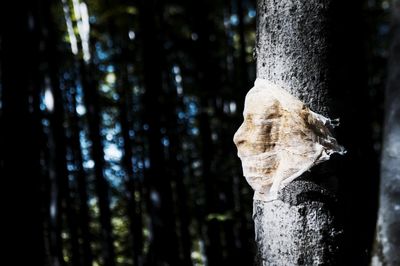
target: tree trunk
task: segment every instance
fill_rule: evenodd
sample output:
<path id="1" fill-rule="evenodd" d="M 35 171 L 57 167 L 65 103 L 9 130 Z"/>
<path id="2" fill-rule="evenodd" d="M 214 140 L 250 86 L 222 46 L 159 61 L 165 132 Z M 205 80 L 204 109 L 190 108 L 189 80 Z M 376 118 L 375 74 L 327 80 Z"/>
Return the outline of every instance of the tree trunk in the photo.
<path id="1" fill-rule="evenodd" d="M 126 60 L 131 58 L 128 44 L 129 42 L 127 33 L 130 27 L 120 26 L 121 31 L 125 34 L 121 35 L 117 34 L 115 22 L 110 17 L 107 21 L 107 27 L 111 38 L 115 46 L 120 48 L 120 52 L 115 55 L 114 62 L 116 69 L 116 73 L 121 73 L 118 77 L 118 86 L 117 91 L 121 98 L 118 104 L 119 108 L 119 120 L 121 124 L 121 132 L 123 140 L 123 150 L 122 165 L 126 172 L 125 183 L 127 202 L 127 215 L 129 219 L 129 228 L 131 236 L 132 246 L 131 252 L 134 266 L 143 265 L 143 237 L 142 226 L 143 226 L 141 205 L 135 198 L 135 194 L 139 194 L 142 199 L 142 194 L 140 184 L 135 176 L 132 160 L 134 158 L 133 151 L 133 142 L 130 136 L 132 121 L 131 109 L 132 105 L 132 85 L 129 80 L 128 67 Z M 109 0 L 104 0 L 105 9 L 111 10 L 114 4 Z"/>
<path id="2" fill-rule="evenodd" d="M 121 77 L 119 91 L 121 98 L 119 105 L 120 111 L 120 119 L 122 136 L 124 141 L 124 145 L 123 147 L 124 153 L 122 162 L 126 173 L 126 177 L 125 184 L 128 197 L 127 206 L 129 221 L 129 226 L 132 239 L 132 251 L 133 265 L 137 266 L 143 264 L 143 256 L 142 252 L 143 246 L 143 239 L 142 228 L 143 224 L 142 219 L 142 211 L 140 205 L 141 203 L 136 201 L 135 194 L 139 193 L 141 199 L 142 197 L 140 184 L 138 181 L 138 177 L 135 177 L 132 160 L 134 155 L 132 151 L 133 143 L 129 133 L 132 128 L 131 110 L 132 102 L 131 100 L 132 96 L 131 92 L 132 88 L 128 78 L 127 64 L 123 64 L 121 69 L 119 69 Z M 122 50 L 121 59 L 128 54 L 125 47 Z"/>
<path id="3" fill-rule="evenodd" d="M 170 104 L 166 108 L 165 112 L 167 116 L 168 125 L 167 129 L 169 141 L 169 158 L 168 162 L 172 170 L 172 181 L 175 185 L 173 191 L 175 194 L 176 215 L 179 220 L 179 226 L 178 226 L 180 249 L 180 257 L 182 265 L 192 265 L 191 256 L 192 245 L 190 233 L 191 217 L 188 206 L 188 188 L 184 181 L 185 177 L 184 172 L 184 164 L 180 156 L 182 149 L 180 137 L 182 133 L 182 130 L 177 120 L 177 108 L 183 104 L 176 91 L 176 84 L 170 84 L 170 91 L 168 95 Z"/>
<path id="4" fill-rule="evenodd" d="M 278 1 L 268 0 L 258 0 L 257 9 L 258 14 L 256 50 L 257 58 L 257 77 L 268 80 L 283 88 L 306 104 L 313 111 L 328 117 L 328 93 L 330 73 L 328 58 L 330 52 L 329 43 L 329 25 L 331 0 L 313 0 L 309 1 L 291 0 Z M 339 239 L 341 231 L 338 227 L 335 211 L 336 207 L 336 198 L 328 191 L 327 186 L 326 181 L 335 181 L 325 164 L 321 167 L 314 167 L 311 172 L 302 175 L 279 192 L 277 200 L 271 201 L 265 201 L 255 200 L 253 214 L 256 235 L 258 263 L 262 265 L 338 265 L 339 253 Z"/>
<path id="5" fill-rule="evenodd" d="M 400 0 L 394 0 L 392 10 L 392 38 L 389 59 L 388 77 L 386 86 L 385 105 L 385 114 L 383 140 L 383 145 L 381 161 L 380 197 L 376 238 L 372 262 L 372 266 L 385 265 L 400 265 L 400 255 L 399 251 L 400 241 L 400 222 L 399 218 L 400 212 L 400 134 L 400 49 L 400 13 L 399 15 L 400 4 Z"/>
<path id="6" fill-rule="evenodd" d="M 80 69 L 85 102 L 88 109 L 89 131 L 90 139 L 92 142 L 92 156 L 95 163 L 94 169 L 95 175 L 95 187 L 98 200 L 101 230 L 102 253 L 105 266 L 115 266 L 115 250 L 112 230 L 109 191 L 108 183 L 104 175 L 104 168 L 105 164 L 104 157 L 104 151 L 101 133 L 101 121 L 98 90 L 96 83 L 90 75 L 94 74 L 90 71 L 95 67 L 91 65 L 87 66 L 81 59 L 80 64 Z"/>
<path id="7" fill-rule="evenodd" d="M 75 221 L 76 215 L 73 205 L 73 199 L 71 195 L 71 190 L 68 173 L 66 155 L 67 157 L 67 138 L 65 134 L 66 130 L 64 126 L 65 117 L 64 115 L 65 109 L 62 100 L 62 93 L 58 79 L 58 71 L 55 71 L 57 65 L 50 63 L 51 70 L 52 88 L 54 95 L 54 112 L 51 116 L 51 123 L 53 127 L 52 132 L 55 146 L 54 150 L 55 170 L 55 177 L 58 187 L 60 199 L 64 206 L 59 211 L 64 210 L 69 231 L 70 246 L 71 248 L 71 261 L 74 266 L 80 266 L 81 264 L 79 248 L 78 231 L 78 225 L 76 219 Z M 51 51 L 51 47 L 46 47 Z"/>
<path id="8" fill-rule="evenodd" d="M 43 23 L 42 28 L 47 29 L 47 35 L 43 36 L 46 51 L 45 58 L 48 67 L 48 71 L 50 79 L 51 90 L 54 96 L 54 109 L 50 115 L 50 120 L 52 128 L 51 130 L 53 137 L 54 151 L 53 155 L 55 167 L 55 182 L 58 187 L 56 188 L 59 192 L 59 198 L 61 205 L 60 211 L 65 211 L 66 221 L 69 231 L 69 237 L 71 258 L 71 262 L 74 266 L 78 266 L 82 265 L 81 255 L 79 251 L 78 226 L 76 219 L 76 213 L 73 206 L 74 202 L 71 191 L 67 166 L 67 140 L 65 124 L 65 109 L 63 101 L 63 94 L 59 78 L 60 74 L 57 63 L 57 58 L 61 57 L 57 47 L 57 41 L 58 39 L 57 32 L 52 22 L 53 16 L 51 12 L 51 2 L 45 1 L 43 8 Z"/>
<path id="9" fill-rule="evenodd" d="M 78 222 L 80 230 L 80 237 L 82 240 L 82 260 L 84 266 L 91 266 L 93 262 L 93 256 L 91 247 L 92 235 L 90 231 L 90 213 L 88 202 L 89 197 L 88 195 L 87 180 L 85 172 L 83 168 L 83 160 L 81 151 L 80 138 L 80 134 L 81 130 L 79 126 L 79 119 L 78 115 L 76 111 L 77 106 L 76 97 L 76 87 L 71 94 L 71 102 L 68 104 L 71 104 L 73 112 L 70 116 L 71 138 L 71 146 L 72 148 L 74 161 L 76 165 L 77 169 L 76 168 L 77 191 L 79 199 L 79 207 Z"/>
<path id="10" fill-rule="evenodd" d="M 143 96 L 144 112 L 144 121 L 147 125 L 148 157 L 150 163 L 150 167 L 145 181 L 148 185 L 149 207 L 151 219 L 152 238 L 150 244 L 147 265 L 179 265 L 179 254 L 178 241 L 176 233 L 176 223 L 174 215 L 174 209 L 170 174 L 166 170 L 166 165 L 164 153 L 164 148 L 161 142 L 161 125 L 160 110 L 163 110 L 160 99 L 163 92 L 163 69 L 162 46 L 159 39 L 159 30 L 157 18 L 161 18 L 162 3 L 154 0 L 142 0 L 138 2 L 139 12 L 139 22 L 141 29 L 140 31 L 143 50 L 143 80 L 145 91 Z"/>
<path id="11" fill-rule="evenodd" d="M 50 223 L 50 260 L 52 265 L 59 266 L 65 266 L 66 264 L 63 253 L 63 249 L 64 249 L 62 236 L 63 230 L 63 199 L 64 195 L 63 188 L 63 183 L 58 173 L 60 164 L 58 160 L 60 158 L 55 158 L 55 155 L 59 152 L 55 136 L 55 132 L 53 130 L 49 130 L 49 133 L 45 136 L 48 138 L 47 143 L 49 152 L 46 160 L 46 164 L 48 168 L 48 176 L 50 184 L 50 204 L 48 210 L 49 219 Z"/>
<path id="12" fill-rule="evenodd" d="M 238 23 L 239 44 L 240 44 L 239 49 L 239 58 L 240 84 L 242 88 L 248 85 L 249 81 L 249 73 L 248 75 L 249 70 L 248 65 L 246 59 L 246 47 L 245 26 L 244 18 L 245 16 L 244 11 L 243 0 L 236 0 L 237 7 Z M 244 90 L 240 90 L 241 93 Z"/>
<path id="13" fill-rule="evenodd" d="M 221 205 L 217 189 L 218 178 L 215 173 L 215 167 L 212 166 L 215 159 L 215 146 L 212 140 L 211 118 L 208 112 L 212 107 L 212 100 L 220 87 L 221 70 L 217 64 L 218 60 L 215 54 L 216 44 L 209 39 L 215 34 L 215 24 L 213 24 L 211 19 L 203 15 L 212 13 L 212 1 L 205 1 L 201 2 L 195 1 L 193 2 L 188 2 L 188 9 L 193 16 L 192 23 L 193 32 L 197 34 L 198 38 L 194 44 L 194 61 L 198 72 L 195 77 L 199 87 L 199 106 L 198 123 L 201 146 L 200 152 L 202 169 L 202 176 L 205 192 L 205 204 L 200 219 L 204 221 L 206 236 L 205 247 L 205 251 L 207 259 L 207 264 L 211 266 L 224 264 L 223 258 L 221 238 L 223 231 L 221 224 L 217 219 L 208 219 L 208 215 L 222 212 Z"/>
<path id="14" fill-rule="evenodd" d="M 39 142 L 41 131 L 39 103 L 40 95 L 40 89 L 38 79 L 39 61 L 39 29 L 36 24 L 40 15 L 38 11 L 38 1 L 30 1 L 26 3 L 14 2 L 1 2 L 0 6 L 1 18 L 1 104 L 1 141 L 0 145 L 1 161 L 0 165 L 2 185 L 1 196 L 2 229 L 1 233 L 2 251 L 2 264 L 9 262 L 20 265 L 45 265 L 44 249 L 41 187 L 40 153 L 41 147 Z M 11 12 L 14 16 L 6 16 Z"/>

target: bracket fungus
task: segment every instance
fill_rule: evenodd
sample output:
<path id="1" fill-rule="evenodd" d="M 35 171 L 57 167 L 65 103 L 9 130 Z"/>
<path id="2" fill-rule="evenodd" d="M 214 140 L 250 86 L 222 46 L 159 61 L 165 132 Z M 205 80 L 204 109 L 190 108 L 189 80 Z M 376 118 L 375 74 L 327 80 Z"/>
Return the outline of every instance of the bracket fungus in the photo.
<path id="1" fill-rule="evenodd" d="M 242 162 L 243 174 L 250 185 L 255 192 L 254 199 L 265 201 L 270 201 L 276 199 L 279 190 L 315 165 L 328 160 L 333 153 L 345 154 L 344 148 L 338 144 L 332 133 L 332 128 L 338 124 L 338 120 L 331 120 L 312 111 L 301 101 L 282 88 L 266 80 L 257 79 L 253 88 L 247 93 L 243 115 L 245 120 L 235 134 L 234 141 L 238 150 L 238 155 Z"/>

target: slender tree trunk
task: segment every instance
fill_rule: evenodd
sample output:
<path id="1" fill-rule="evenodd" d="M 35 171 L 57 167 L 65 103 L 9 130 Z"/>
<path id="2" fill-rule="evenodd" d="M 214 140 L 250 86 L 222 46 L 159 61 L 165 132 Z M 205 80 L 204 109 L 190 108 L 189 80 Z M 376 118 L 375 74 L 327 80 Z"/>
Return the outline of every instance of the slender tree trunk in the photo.
<path id="1" fill-rule="evenodd" d="M 111 215 L 108 183 L 104 175 L 104 168 L 105 164 L 104 157 L 104 152 L 101 134 L 101 119 L 100 114 L 98 89 L 90 72 L 93 68 L 92 67 L 84 64 L 83 60 L 80 61 L 80 67 L 82 82 L 82 86 L 84 90 L 85 97 L 84 97 L 86 105 L 88 109 L 89 131 L 90 138 L 92 142 L 92 156 L 95 163 L 94 169 L 95 173 L 95 186 L 98 199 L 100 218 L 101 232 L 102 254 L 105 266 L 115 266 L 115 252 L 111 221 Z"/>
<path id="2" fill-rule="evenodd" d="M 175 184 L 174 190 L 175 196 L 175 203 L 177 210 L 177 216 L 179 220 L 179 231 L 181 258 L 182 265 L 192 265 L 191 256 L 191 250 L 192 246 L 190 234 L 190 215 L 187 204 L 188 190 L 184 182 L 184 175 L 183 171 L 184 167 L 182 159 L 179 155 L 182 147 L 179 137 L 182 130 L 181 129 L 177 121 L 178 117 L 176 111 L 178 106 L 181 106 L 182 102 L 176 92 L 176 84 L 170 84 L 171 87 L 169 95 L 170 99 L 170 103 L 166 110 L 167 116 L 168 126 L 167 130 L 169 139 L 169 160 L 170 168 L 173 169 L 172 180 Z"/>
<path id="3" fill-rule="evenodd" d="M 236 251 L 230 252 L 229 261 L 242 265 L 247 264 L 254 259 L 254 240 L 253 226 L 249 223 L 247 211 L 249 206 L 251 206 L 251 201 L 243 191 L 247 185 L 245 181 L 240 179 L 242 178 L 236 168 L 231 170 L 233 178 L 232 197 L 233 205 L 231 208 L 236 214 L 232 225 L 236 240 L 230 240 L 232 244 L 236 244 Z M 235 90 L 233 99 L 236 104 L 236 110 L 243 110 L 243 100 L 246 94 L 245 88 L 248 88 L 250 84 L 249 73 L 249 65 L 246 59 L 246 50 L 247 42 L 246 38 L 245 11 L 245 0 L 235 0 L 238 19 L 237 31 L 239 38 L 239 52 L 238 57 L 234 62 L 233 67 L 229 72 L 228 80 L 232 82 L 228 84 Z M 234 57 L 235 49 L 232 39 L 227 49 L 231 57 Z M 220 150 L 225 151 L 229 150 L 233 148 L 230 141 L 226 141 Z M 229 6 L 228 18 L 234 14 L 234 9 L 228 5 L 232 4 L 232 0 L 226 0 L 226 6 Z M 231 25 L 226 33 L 229 36 L 233 29 Z M 237 117 L 234 117 L 229 124 L 233 125 Z M 223 116 L 226 112 L 221 112 Z"/>
<path id="4" fill-rule="evenodd" d="M 213 36 L 212 31 L 215 26 L 210 19 L 204 16 L 204 14 L 209 14 L 211 10 L 211 1 L 195 2 L 188 3 L 189 10 L 193 16 L 193 31 L 197 34 L 198 38 L 194 44 L 195 62 L 198 73 L 196 77 L 200 92 L 198 122 L 200 134 L 201 147 L 200 151 L 202 170 L 202 178 L 204 183 L 205 195 L 205 201 L 202 220 L 204 221 L 206 234 L 205 249 L 208 265 L 212 266 L 223 264 L 223 257 L 221 241 L 221 229 L 220 222 L 216 219 L 208 219 L 210 214 L 220 213 L 221 209 L 219 196 L 217 190 L 217 184 L 218 180 L 213 169 L 213 163 L 215 151 L 215 146 L 212 140 L 212 130 L 210 120 L 210 116 L 207 111 L 212 108 L 212 101 L 214 93 L 218 91 L 221 72 L 216 62 L 215 49 L 216 49 L 215 42 L 210 41 L 211 36 Z"/>
<path id="5" fill-rule="evenodd" d="M 330 52 L 329 43 L 329 21 L 331 0 L 312 0 L 308 1 L 292 0 L 275 1 L 271 0 L 258 0 L 257 7 L 258 16 L 257 21 L 257 39 L 256 43 L 257 63 L 257 77 L 268 80 L 282 87 L 301 100 L 314 111 L 328 117 L 328 93 L 330 73 L 328 58 Z M 254 218 L 259 265 L 338 265 L 338 255 L 340 230 L 337 226 L 337 220 L 335 216 L 335 198 L 321 185 L 317 184 L 316 180 L 327 180 L 334 181 L 329 172 L 322 174 L 313 168 L 310 174 L 305 174 L 289 184 L 278 194 L 278 199 L 270 202 L 254 200 Z"/>
<path id="6" fill-rule="evenodd" d="M 57 33 L 52 22 L 51 3 L 46 0 L 43 6 L 44 11 L 43 22 L 43 27 L 47 33 L 43 38 L 45 44 L 46 58 L 50 79 L 51 89 L 54 100 L 54 109 L 50 115 L 55 148 L 54 150 L 55 170 L 55 183 L 59 186 L 56 188 L 59 192 L 61 207 L 59 211 L 65 210 L 66 221 L 69 231 L 69 237 L 71 257 L 71 263 L 75 266 L 80 266 L 82 262 L 79 247 L 78 225 L 75 218 L 76 214 L 73 206 L 74 202 L 71 191 L 67 166 L 67 142 L 65 123 L 65 109 L 63 101 L 63 96 L 60 81 L 60 74 L 58 70 L 58 59 L 60 55 L 57 49 Z"/>
<path id="7" fill-rule="evenodd" d="M 88 202 L 87 181 L 85 172 L 83 168 L 83 160 L 81 151 L 80 138 L 80 134 L 79 119 L 76 110 L 77 105 L 76 100 L 76 88 L 71 94 L 72 103 L 71 101 L 73 112 L 70 118 L 71 132 L 72 130 L 71 139 L 71 146 L 73 153 L 74 161 L 77 168 L 76 172 L 77 186 L 79 201 L 79 207 L 78 222 L 80 230 L 80 237 L 82 240 L 82 260 L 84 266 L 91 266 L 93 261 L 93 256 L 90 244 L 92 240 L 92 236 L 90 230 L 90 218 Z"/>
<path id="8" fill-rule="evenodd" d="M 240 83 L 243 87 L 247 86 L 249 81 L 248 66 L 246 59 L 246 47 L 245 28 L 244 15 L 245 17 L 244 11 L 243 0 L 236 0 L 237 6 L 238 23 L 239 43 L 240 44 L 239 49 L 239 63 L 240 79 Z"/>
<path id="9" fill-rule="evenodd" d="M 127 214 L 130 222 L 129 227 L 132 240 L 132 255 L 133 263 L 135 266 L 143 264 L 143 249 L 142 218 L 141 202 L 136 202 L 135 194 L 139 193 L 141 198 L 140 184 L 134 175 L 133 162 L 132 141 L 129 133 L 131 129 L 131 125 L 132 121 L 131 116 L 131 99 L 132 95 L 131 92 L 132 88 L 129 80 L 126 60 L 130 57 L 128 50 L 127 43 L 130 41 L 127 39 L 128 35 L 129 27 L 123 27 L 121 28 L 124 35 L 120 36 L 116 33 L 116 27 L 114 22 L 111 18 L 107 20 L 108 31 L 115 46 L 120 48 L 120 52 L 116 55 L 115 62 L 117 73 L 120 73 L 118 83 L 119 85 L 118 92 L 121 98 L 119 102 L 119 108 L 122 137 L 124 142 L 123 148 L 124 154 L 123 153 L 122 163 L 126 173 L 125 185 L 127 192 Z M 105 0 L 104 3 L 105 7 L 110 10 L 114 7 L 110 0 Z"/>
<path id="10" fill-rule="evenodd" d="M 73 199 L 71 195 L 71 192 L 67 167 L 67 160 L 66 162 L 67 151 L 66 147 L 67 143 L 67 139 L 65 133 L 66 130 L 64 126 L 64 110 L 62 93 L 58 79 L 59 77 L 55 64 L 50 64 L 52 75 L 51 73 L 52 85 L 52 90 L 54 94 L 54 112 L 51 118 L 51 124 L 53 127 L 53 133 L 55 149 L 54 148 L 55 171 L 56 169 L 55 176 L 58 187 L 60 199 L 63 207 L 59 210 L 65 210 L 66 220 L 69 231 L 69 236 L 71 251 L 71 260 L 72 264 L 77 266 L 81 265 L 80 254 L 79 250 L 78 229 L 77 221 L 75 220 L 76 214 L 73 207 Z M 47 47 L 50 51 L 53 49 Z"/>
<path id="11" fill-rule="evenodd" d="M 124 149 L 123 163 L 127 177 L 125 183 L 128 195 L 127 210 L 128 208 L 128 215 L 130 223 L 130 231 L 132 239 L 132 252 L 134 264 L 135 266 L 143 264 L 143 256 L 142 252 L 143 246 L 143 239 L 142 228 L 143 224 L 142 219 L 142 211 L 140 207 L 140 202 L 136 202 L 135 196 L 136 192 L 140 194 L 140 198 L 142 198 L 142 194 L 140 189 L 140 185 L 137 177 L 135 179 L 132 158 L 133 160 L 132 144 L 132 140 L 129 133 L 132 129 L 131 125 L 133 120 L 130 117 L 132 103 L 131 100 L 132 95 L 131 93 L 132 87 L 129 81 L 128 76 L 127 68 L 126 64 L 122 64 L 122 69 L 120 69 L 121 80 L 120 85 L 120 90 L 119 92 L 121 96 L 120 105 L 120 112 L 121 130 L 124 143 L 123 151 Z M 126 48 L 122 48 L 121 61 L 127 55 Z"/>
<path id="12" fill-rule="evenodd" d="M 184 176 L 182 172 L 183 166 L 182 162 L 177 158 L 177 153 L 171 152 L 172 163 L 171 167 L 176 171 L 174 178 L 175 183 L 176 187 L 176 199 L 177 209 L 179 220 L 179 229 L 180 245 L 181 251 L 180 255 L 181 265 L 192 265 L 191 256 L 191 250 L 192 246 L 190 232 L 190 217 L 188 212 L 187 201 L 187 190 L 183 181 Z M 170 146 L 173 147 L 179 147 L 179 144 L 174 141 L 179 140 L 172 135 Z"/>
<path id="13" fill-rule="evenodd" d="M 160 99 L 163 92 L 163 68 L 162 45 L 158 37 L 159 34 L 157 22 L 160 23 L 156 18 L 161 18 L 162 3 L 154 0 L 141 0 L 139 3 L 139 20 L 141 29 L 140 33 L 143 47 L 143 68 L 145 92 L 143 96 L 144 110 L 144 122 L 148 125 L 147 136 L 150 167 L 146 177 L 148 186 L 149 206 L 151 218 L 151 225 L 153 237 L 150 244 L 149 259 L 148 261 L 149 265 L 179 265 L 179 253 L 178 242 L 176 232 L 176 226 L 170 175 L 166 170 L 164 151 L 161 141 L 161 125 L 160 112 L 163 108 Z"/>
<path id="14" fill-rule="evenodd" d="M 49 133 L 45 136 L 48 138 L 47 143 L 49 152 L 46 160 L 46 164 L 48 168 L 48 176 L 50 185 L 49 190 L 50 199 L 48 208 L 50 236 L 50 260 L 52 265 L 59 266 L 64 266 L 66 265 L 63 254 L 62 226 L 63 222 L 63 203 L 62 205 L 63 198 L 62 187 L 62 183 L 57 174 L 57 160 L 53 157 L 57 152 L 56 143 L 53 130 L 49 130 Z"/>
<path id="15" fill-rule="evenodd" d="M 372 262 L 373 266 L 385 265 L 390 266 L 400 265 L 400 255 L 399 251 L 400 243 L 400 149 L 400 48 L 400 0 L 394 0 L 392 8 L 392 38 L 389 59 L 389 65 L 385 99 L 385 114 L 383 140 L 383 144 L 381 164 L 380 197 L 375 247 Z"/>
<path id="16" fill-rule="evenodd" d="M 63 252 L 62 231 L 63 215 L 66 215 L 68 226 L 70 230 L 71 259 L 74 265 L 78 265 L 79 253 L 79 248 L 77 236 L 77 229 L 73 221 L 69 218 L 71 214 L 71 207 L 66 157 L 66 147 L 67 143 L 65 135 L 64 122 L 64 108 L 62 100 L 62 94 L 59 81 L 59 76 L 57 63 L 58 53 L 56 44 L 57 40 L 56 32 L 51 23 L 52 19 L 51 8 L 51 4 L 47 1 L 42 1 L 41 10 L 43 15 L 38 23 L 45 34 L 41 35 L 44 46 L 44 51 L 43 56 L 48 72 L 48 76 L 44 78 L 46 83 L 49 87 L 54 100 L 52 109 L 49 114 L 50 126 L 48 139 L 49 143 L 50 155 L 45 162 L 49 166 L 50 192 L 51 197 L 49 209 L 50 223 L 52 229 L 50 233 L 52 241 L 50 249 L 51 251 L 51 260 L 53 265 L 65 265 Z"/>

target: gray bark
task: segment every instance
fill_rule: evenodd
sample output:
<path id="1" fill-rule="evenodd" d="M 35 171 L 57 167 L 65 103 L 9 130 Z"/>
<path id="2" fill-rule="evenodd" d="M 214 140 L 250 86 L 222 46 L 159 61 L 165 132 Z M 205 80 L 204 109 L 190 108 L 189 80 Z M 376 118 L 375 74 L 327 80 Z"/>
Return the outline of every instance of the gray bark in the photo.
<path id="1" fill-rule="evenodd" d="M 330 70 L 328 61 L 331 50 L 329 45 L 331 0 L 258 0 L 257 9 L 258 13 L 256 53 L 257 57 L 257 77 L 269 80 L 287 90 L 302 101 L 314 111 L 329 117 L 328 98 L 328 91 L 330 83 Z M 278 199 L 271 202 L 254 201 L 254 217 L 258 259 L 258 265 L 339 265 L 339 244 L 342 232 L 338 225 L 336 212 L 337 202 L 330 184 L 335 183 L 335 178 L 329 170 L 329 166 L 325 163 L 291 183 L 280 192 Z"/>
<path id="2" fill-rule="evenodd" d="M 257 37 L 256 51 L 257 59 L 257 77 L 270 80 L 284 88 L 288 88 L 291 94 L 302 100 L 313 110 L 324 115 L 328 114 L 327 94 L 329 78 L 328 59 L 329 51 L 329 13 L 332 0 L 310 0 L 306 1 L 296 0 L 258 0 Z"/>
<path id="3" fill-rule="evenodd" d="M 372 265 L 400 265 L 400 255 L 399 251 L 400 243 L 400 149 L 400 48 L 400 0 L 394 0 L 392 10 L 392 37 L 388 68 L 388 76 L 385 99 L 385 115 L 383 139 L 383 145 L 381 161 L 380 200 L 379 207 L 376 240 L 372 262 Z"/>

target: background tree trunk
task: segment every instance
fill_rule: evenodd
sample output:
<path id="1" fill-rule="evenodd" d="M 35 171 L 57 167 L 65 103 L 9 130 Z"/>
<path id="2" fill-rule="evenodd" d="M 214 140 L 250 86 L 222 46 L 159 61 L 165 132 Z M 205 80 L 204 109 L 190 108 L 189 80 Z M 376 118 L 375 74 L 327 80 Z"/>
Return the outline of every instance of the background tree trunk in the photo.
<path id="1" fill-rule="evenodd" d="M 40 1 L 30 1 L 24 4 L 13 2 L 0 4 L 1 30 L 1 121 L 0 174 L 2 182 L 1 197 L 2 229 L 1 233 L 2 251 L 2 261 L 10 261 L 14 264 L 23 265 L 45 265 L 45 257 L 43 229 L 43 215 L 41 191 L 42 185 L 40 162 L 40 122 L 39 101 L 40 97 L 39 72 L 39 29 L 37 23 L 40 16 L 39 7 Z M 15 15 L 9 17 L 5 16 L 10 11 Z"/>
<path id="2" fill-rule="evenodd" d="M 99 214 L 101 229 L 102 251 L 105 266 L 115 266 L 115 252 L 114 243 L 111 220 L 109 184 L 104 175 L 104 167 L 105 163 L 104 156 L 104 150 L 101 133 L 101 116 L 99 103 L 100 99 L 96 82 L 90 75 L 93 75 L 93 64 L 85 65 L 82 59 L 80 62 L 80 69 L 82 81 L 82 85 L 85 96 L 85 102 L 88 109 L 89 131 L 89 135 L 92 142 L 92 155 L 95 163 L 94 167 L 95 175 L 95 187 L 99 205 Z"/>
<path id="3" fill-rule="evenodd" d="M 142 219 L 142 211 L 140 205 L 141 203 L 135 199 L 135 193 L 139 193 L 140 197 L 142 197 L 141 188 L 138 179 L 135 175 L 132 162 L 133 154 L 133 142 L 129 134 L 131 130 L 132 119 L 130 115 L 130 109 L 129 107 L 133 105 L 131 99 L 131 85 L 128 78 L 127 66 L 123 65 L 120 71 L 121 75 L 120 82 L 121 86 L 120 91 L 121 98 L 120 105 L 120 119 L 122 136 L 124 141 L 123 151 L 124 149 L 123 163 L 126 173 L 125 185 L 127 192 L 127 214 L 129 218 L 129 226 L 132 239 L 132 254 L 134 265 L 143 265 L 143 256 L 142 252 L 143 246 L 143 241 L 142 228 L 143 224 Z M 123 56 L 127 54 L 126 49 L 122 49 L 121 60 L 122 61 Z"/>
<path id="4" fill-rule="evenodd" d="M 328 93 L 331 70 L 329 66 L 329 57 L 331 50 L 329 46 L 331 0 L 314 0 L 310 1 L 288 0 L 281 1 L 259 0 L 257 4 L 257 39 L 256 43 L 257 63 L 257 77 L 268 80 L 287 90 L 293 95 L 301 100 L 314 111 L 328 117 Z M 341 233 L 336 217 L 336 199 L 329 191 L 335 182 L 335 178 L 329 171 L 329 163 L 325 163 L 321 166 L 314 167 L 311 172 L 304 174 L 284 188 L 279 194 L 277 200 L 270 202 L 254 201 L 254 216 L 258 262 L 261 265 L 338 265 L 339 255 L 339 244 Z"/>
<path id="5" fill-rule="evenodd" d="M 92 235 L 90 231 L 90 222 L 91 220 L 89 207 L 88 203 L 89 195 L 88 196 L 87 180 L 83 166 L 83 161 L 79 136 L 81 130 L 79 124 L 79 119 L 78 115 L 76 111 L 77 107 L 76 96 L 76 89 L 71 93 L 71 104 L 74 110 L 70 116 L 70 125 L 72 133 L 70 141 L 73 153 L 74 160 L 77 168 L 76 172 L 77 186 L 77 192 L 79 199 L 79 209 L 78 220 L 80 231 L 80 236 L 82 240 L 82 260 L 84 266 L 91 266 L 93 262 L 93 253 L 90 244 L 93 239 Z"/>
<path id="6" fill-rule="evenodd" d="M 149 213 L 150 211 L 152 237 L 149 248 L 150 252 L 145 265 L 179 265 L 179 256 L 178 239 L 176 233 L 176 220 L 174 215 L 175 211 L 173 204 L 173 199 L 171 183 L 171 177 L 167 171 L 164 149 L 161 140 L 162 136 L 161 131 L 162 123 L 159 110 L 163 110 L 162 102 L 160 97 L 163 93 L 163 66 L 165 63 L 163 56 L 163 48 L 159 39 L 160 35 L 159 26 L 162 22 L 160 21 L 162 17 L 163 3 L 153 0 L 142 0 L 138 2 L 140 32 L 143 49 L 143 83 L 145 90 L 143 97 L 144 113 L 144 122 L 148 125 L 148 130 L 146 131 L 148 143 L 148 158 L 150 165 L 146 179 L 148 189 Z"/>
<path id="7" fill-rule="evenodd" d="M 376 239 L 372 261 L 372 265 L 400 265 L 400 256 L 399 252 L 400 240 L 400 222 L 399 218 L 400 212 L 400 118 L 400 48 L 400 1 L 394 0 L 392 10 L 392 38 L 389 59 L 389 64 L 388 75 L 385 99 L 385 114 L 383 138 L 383 146 L 381 160 L 380 202 L 378 216 Z"/>

